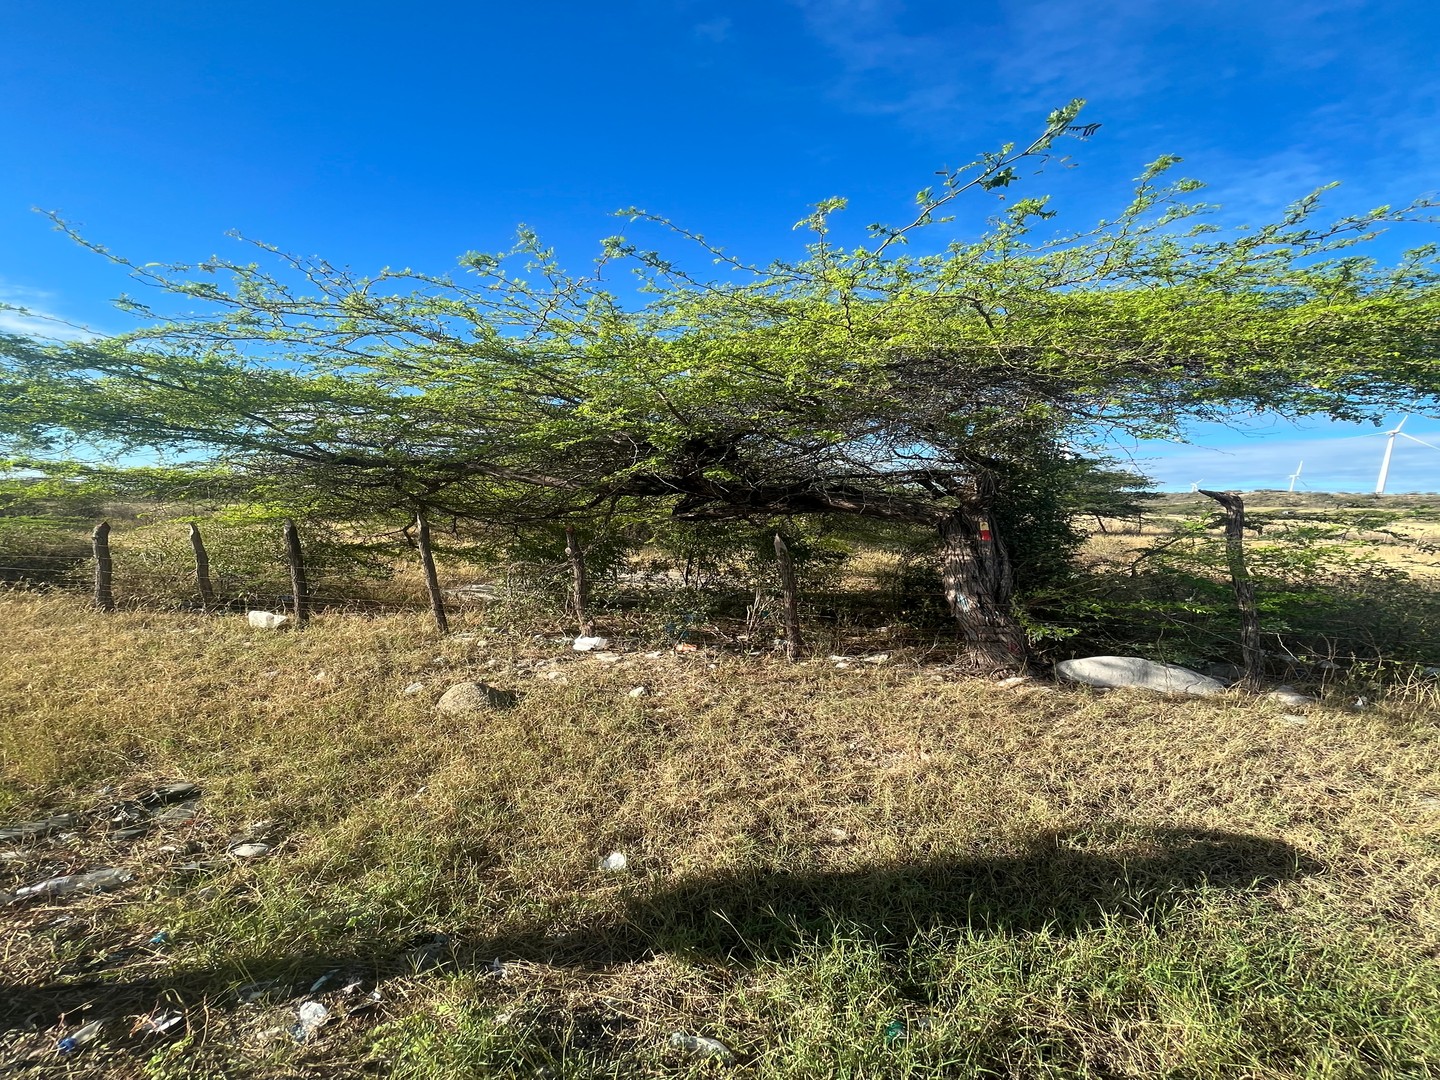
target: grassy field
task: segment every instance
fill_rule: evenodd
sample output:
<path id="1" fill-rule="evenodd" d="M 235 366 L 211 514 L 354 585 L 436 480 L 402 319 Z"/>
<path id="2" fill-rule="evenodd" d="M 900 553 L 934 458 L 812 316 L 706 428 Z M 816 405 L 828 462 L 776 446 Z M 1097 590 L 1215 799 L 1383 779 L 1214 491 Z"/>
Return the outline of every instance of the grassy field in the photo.
<path id="1" fill-rule="evenodd" d="M 0 1075 L 114 1077 L 1096 1077 L 1419 1077 L 1440 1075 L 1440 721 L 1425 687 L 1357 712 L 1343 696 L 1304 712 L 1241 695 L 1193 700 L 975 682 L 901 649 L 882 662 L 789 664 L 709 650 L 648 656 L 635 640 L 611 663 L 569 652 L 558 628 L 508 612 L 472 613 L 442 642 L 419 616 L 323 616 L 299 633 L 252 632 L 239 616 L 87 612 L 72 597 L 0 596 L 0 826 L 69 811 L 77 817 L 48 836 L 0 843 L 0 890 L 108 865 L 134 874 L 123 888 L 95 896 L 22 899 L 0 909 Z M 519 693 L 513 708 L 446 716 L 433 707 L 449 684 L 478 677 Z M 718 1039 L 729 1062 L 671 1042 L 675 1033 Z M 98 1019 L 98 1037 L 68 1055 L 56 1043 Z M 187 781 L 201 791 L 187 802 L 165 801 L 148 793 Z M 297 1022 L 310 1001 L 329 1013 L 309 1035 Z M 253 858 L 226 852 L 237 839 L 267 847 Z M 625 870 L 597 869 L 612 850 L 628 856 Z M 179 1015 L 163 1034 L 143 1027 Z"/>

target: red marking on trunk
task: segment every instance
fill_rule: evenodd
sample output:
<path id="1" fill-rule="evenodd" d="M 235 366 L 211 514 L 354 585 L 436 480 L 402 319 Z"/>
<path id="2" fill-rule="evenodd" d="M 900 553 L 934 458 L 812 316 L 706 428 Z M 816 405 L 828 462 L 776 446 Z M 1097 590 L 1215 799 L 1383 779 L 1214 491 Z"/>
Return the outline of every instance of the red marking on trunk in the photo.
<path id="1" fill-rule="evenodd" d="M 982 527 L 979 534 L 979 539 L 983 542 L 991 541 L 992 537 L 990 529 Z"/>

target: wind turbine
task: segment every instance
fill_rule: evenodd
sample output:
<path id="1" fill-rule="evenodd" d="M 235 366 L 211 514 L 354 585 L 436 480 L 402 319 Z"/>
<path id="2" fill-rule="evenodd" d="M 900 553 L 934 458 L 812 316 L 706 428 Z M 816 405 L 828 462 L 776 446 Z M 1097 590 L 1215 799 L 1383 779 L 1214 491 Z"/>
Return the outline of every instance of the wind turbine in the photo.
<path id="1" fill-rule="evenodd" d="M 1288 491 L 1294 493 L 1296 485 L 1300 478 L 1303 467 L 1303 460 L 1301 460 L 1297 466 L 1296 471 L 1288 477 L 1289 484 Z"/>
<path id="2" fill-rule="evenodd" d="M 1195 493 L 1199 491 L 1199 484 L 1203 482 L 1203 478 L 1200 479 L 1191 483 L 1190 489 L 1191 493 Z"/>
<path id="3" fill-rule="evenodd" d="M 1387 441 L 1375 489 L 1376 495 L 1384 493 L 1397 436 L 1436 450 L 1440 450 L 1439 446 L 1403 432 L 1402 428 L 1408 418 L 1407 414 L 1394 429 L 1381 433 L 1387 436 Z"/>

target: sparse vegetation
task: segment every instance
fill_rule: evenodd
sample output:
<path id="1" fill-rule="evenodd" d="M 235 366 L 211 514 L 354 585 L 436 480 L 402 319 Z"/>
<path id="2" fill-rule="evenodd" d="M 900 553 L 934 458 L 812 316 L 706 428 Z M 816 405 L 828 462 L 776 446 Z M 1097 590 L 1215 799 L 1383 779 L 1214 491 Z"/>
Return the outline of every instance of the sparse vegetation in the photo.
<path id="1" fill-rule="evenodd" d="M 135 884 L 104 896 L 11 905 L 1 970 L 4 1061 L 55 1076 L 707 1076 L 719 1069 L 667 1045 L 676 1030 L 719 1038 L 735 1052 L 740 1076 L 1415 1077 L 1440 1072 L 1439 731 L 1433 686 L 1356 713 L 1340 695 L 1295 723 L 1273 704 L 1246 698 L 1170 701 L 1121 693 L 998 688 L 900 648 L 884 664 L 787 664 L 712 651 L 597 661 L 570 652 L 540 615 L 472 613 L 443 641 L 416 615 L 321 617 L 302 633 L 252 633 L 238 619 L 155 612 L 89 613 L 70 596 L 12 594 L 1 601 L 0 813 L 9 820 L 81 811 L 70 833 L 6 845 L 2 887 L 103 864 L 132 869 Z M 106 808 L 177 780 L 200 785 L 199 816 L 123 843 L 107 839 Z M 522 692 L 516 708 L 467 717 L 438 715 L 431 706 L 445 685 L 476 676 Z M 313 995 L 335 1016 L 306 1044 L 287 1033 L 311 984 L 331 970 L 341 974 Z M 225 841 L 263 818 L 276 821 L 271 854 L 248 862 L 224 855 Z M 112 1018 L 103 1036 L 70 1058 L 54 1052 L 57 1038 L 100 1016 Z M 134 1017 L 181 1011 L 186 1024 L 166 1037 L 129 1033 Z M 629 870 L 603 875 L 596 861 L 612 849 L 628 854 Z M 606 629 L 623 642 L 628 628 L 615 613 Z M 378 987 L 380 1003 L 346 1014 Z"/>

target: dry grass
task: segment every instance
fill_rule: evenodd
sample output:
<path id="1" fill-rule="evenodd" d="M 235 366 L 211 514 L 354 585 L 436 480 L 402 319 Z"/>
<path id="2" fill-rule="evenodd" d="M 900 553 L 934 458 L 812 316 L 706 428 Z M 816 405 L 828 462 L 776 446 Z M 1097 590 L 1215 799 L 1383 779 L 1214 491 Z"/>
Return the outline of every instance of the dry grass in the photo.
<path id="1" fill-rule="evenodd" d="M 254 633 L 238 617 L 88 613 L 64 597 L 0 599 L 0 814 L 12 821 L 77 810 L 73 831 L 1 848 L 0 889 L 103 864 L 132 869 L 136 882 L 110 895 L 10 905 L 0 960 L 0 1060 L 55 1076 L 673 1076 L 716 1071 L 666 1041 L 677 1030 L 722 1038 L 747 1076 L 1403 1077 L 1440 1073 L 1440 730 L 1426 708 L 1315 709 L 1297 723 L 1275 705 L 1237 697 L 1182 701 L 1120 693 L 1000 689 L 897 652 L 887 664 L 786 664 L 710 651 L 606 663 L 573 654 L 519 612 L 476 611 L 444 642 L 418 616 L 322 617 L 302 633 Z M 123 843 L 107 838 L 108 810 L 176 780 L 203 788 L 198 817 Z M 479 677 L 522 692 L 515 708 L 462 717 L 439 716 L 432 705 L 448 684 Z M 226 841 L 261 819 L 273 821 L 271 853 L 249 862 L 225 856 Z M 335 1019 L 304 1044 L 287 1032 L 307 996 L 328 1004 Z M 99 1017 L 104 1035 L 71 1057 L 55 1054 L 56 1039 Z M 187 1019 L 167 1036 L 132 1033 L 133 1019 L 172 1008 Z M 596 860 L 613 849 L 630 856 L 627 872 L 598 873 Z M 236 992 L 269 979 L 277 982 L 254 1002 Z"/>

